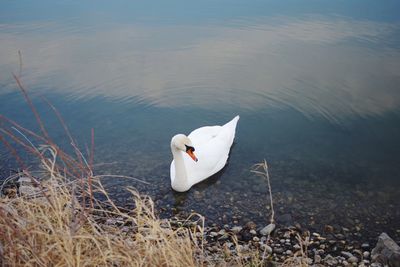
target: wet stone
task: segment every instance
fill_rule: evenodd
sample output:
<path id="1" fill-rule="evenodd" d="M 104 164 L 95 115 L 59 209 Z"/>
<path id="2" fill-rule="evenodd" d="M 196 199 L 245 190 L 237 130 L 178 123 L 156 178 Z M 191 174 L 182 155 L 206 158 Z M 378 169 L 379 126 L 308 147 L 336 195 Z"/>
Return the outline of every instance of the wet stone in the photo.
<path id="1" fill-rule="evenodd" d="M 354 256 L 351 257 L 346 260 L 350 263 L 357 263 L 358 262 L 358 258 Z"/>
<path id="2" fill-rule="evenodd" d="M 363 252 L 363 257 L 365 258 L 369 258 L 370 254 L 370 252 L 366 251 Z"/>
<path id="3" fill-rule="evenodd" d="M 285 254 L 288 256 L 292 256 L 293 254 L 294 253 L 290 250 L 286 250 Z"/>
<path id="4" fill-rule="evenodd" d="M 361 248 L 365 250 L 369 249 L 370 245 L 367 243 L 363 243 L 361 246 Z"/>
<path id="5" fill-rule="evenodd" d="M 216 232 L 210 232 L 210 236 L 213 237 L 217 237 L 218 235 L 218 233 Z"/>
<path id="6" fill-rule="evenodd" d="M 299 244 L 295 244 L 293 247 L 293 249 L 298 250 L 302 249 L 301 248 Z"/>
<path id="7" fill-rule="evenodd" d="M 257 226 L 253 221 L 250 221 L 246 223 L 245 227 L 250 230 L 254 230 L 258 227 Z"/>
<path id="8" fill-rule="evenodd" d="M 237 234 L 238 233 L 242 230 L 242 227 L 240 226 L 235 226 L 231 228 L 231 230 L 232 232 Z"/>
<path id="9" fill-rule="evenodd" d="M 322 259 L 320 255 L 315 255 L 314 258 L 314 263 L 318 264 L 319 263 L 320 263 Z"/>
<path id="10" fill-rule="evenodd" d="M 341 255 L 342 255 L 346 257 L 347 258 L 353 257 L 353 254 L 349 252 L 343 251 L 342 250 Z"/>
<path id="11" fill-rule="evenodd" d="M 260 230 L 260 234 L 263 235 L 270 235 L 275 228 L 275 224 L 271 224 L 267 225 L 267 226 Z"/>

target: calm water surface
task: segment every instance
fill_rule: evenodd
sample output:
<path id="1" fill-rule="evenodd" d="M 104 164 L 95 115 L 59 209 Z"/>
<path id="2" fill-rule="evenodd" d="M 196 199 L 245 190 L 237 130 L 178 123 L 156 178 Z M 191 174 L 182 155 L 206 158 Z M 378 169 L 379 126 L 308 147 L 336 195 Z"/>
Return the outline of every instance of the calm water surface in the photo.
<path id="1" fill-rule="evenodd" d="M 260 226 L 266 224 L 268 213 L 265 181 L 249 172 L 252 165 L 266 158 L 269 163 L 278 221 L 282 224 L 299 223 L 317 231 L 326 224 L 362 229 L 355 236 L 360 239 L 372 238 L 383 229 L 400 240 L 400 18 L 398 1 L 289 1 L 285 3 L 278 1 L 205 1 L 190 3 L 186 1 L 151 2 L 61 1 L 56 3 L 44 1 L 4 1 L 0 13 L 0 113 L 34 129 L 33 118 L 18 92 L 11 73 L 20 73 L 18 50 L 22 53 L 23 61 L 21 75 L 23 82 L 30 92 L 55 139 L 67 143 L 52 113 L 40 99 L 45 95 L 60 110 L 74 135 L 83 146 L 90 140 L 90 128 L 95 128 L 97 172 L 135 176 L 147 181 L 150 185 L 138 184 L 131 180 L 112 178 L 104 181 L 120 204 L 131 204 L 124 187 L 131 185 L 153 197 L 162 216 L 177 214 L 183 216 L 193 210 L 207 216 L 208 221 L 232 225 L 254 221 Z M 184 194 L 173 193 L 169 186 L 170 138 L 177 133 L 188 133 L 197 127 L 224 123 L 237 114 L 241 116 L 228 165 L 218 174 Z M 0 147 L 2 175 L 6 175 L 13 163 L 4 147 Z"/>

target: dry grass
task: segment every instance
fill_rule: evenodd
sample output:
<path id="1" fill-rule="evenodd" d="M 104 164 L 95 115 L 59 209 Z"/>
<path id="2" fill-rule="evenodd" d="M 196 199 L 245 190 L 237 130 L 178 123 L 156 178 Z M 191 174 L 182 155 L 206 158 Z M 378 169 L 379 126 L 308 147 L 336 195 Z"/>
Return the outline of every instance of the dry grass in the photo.
<path id="1" fill-rule="evenodd" d="M 94 146 L 94 131 L 91 132 L 91 147 L 87 149 L 86 156 L 81 152 L 58 111 L 50 103 L 46 101 L 59 120 L 72 147 L 73 155 L 68 154 L 51 139 L 41 118 L 18 76 L 14 75 L 15 80 L 34 116 L 40 129 L 40 133 L 36 133 L 25 128 L 7 117 L 0 115 L 0 140 L 15 158 L 22 172 L 6 180 L 9 182 L 21 178 L 30 185 L 22 185 L 15 189 L 16 193 L 0 198 L 0 259 L 3 266 L 197 266 L 203 264 L 203 218 L 199 215 L 197 223 L 188 224 L 184 227 L 173 228 L 168 221 L 159 220 L 155 215 L 153 201 L 148 197 L 139 195 L 134 189 L 130 188 L 131 198 L 126 200 L 134 202 L 134 209 L 128 210 L 117 207 L 108 196 L 101 183 L 100 178 L 93 174 Z M 20 155 L 21 151 L 30 154 L 40 162 L 41 166 L 40 170 L 32 171 Z"/>
<path id="2" fill-rule="evenodd" d="M 179 266 L 195 266 L 201 264 L 202 247 L 201 246 L 202 228 L 197 226 L 189 227 L 183 227 L 173 230 L 168 221 L 161 221 L 155 217 L 153 203 L 150 198 L 142 197 L 131 188 L 132 199 L 135 203 L 135 208 L 128 212 L 122 211 L 109 200 L 99 180 L 93 178 L 93 188 L 96 195 L 102 195 L 105 201 L 94 199 L 96 203 L 94 208 L 82 206 L 82 198 L 75 193 L 79 191 L 79 182 L 69 182 L 57 173 L 51 172 L 48 165 L 44 165 L 46 173 L 51 175 L 40 181 L 43 189 L 38 189 L 36 196 L 28 195 L 23 195 L 13 198 L 7 197 L 0 199 L 0 256 L 5 266 Z"/>

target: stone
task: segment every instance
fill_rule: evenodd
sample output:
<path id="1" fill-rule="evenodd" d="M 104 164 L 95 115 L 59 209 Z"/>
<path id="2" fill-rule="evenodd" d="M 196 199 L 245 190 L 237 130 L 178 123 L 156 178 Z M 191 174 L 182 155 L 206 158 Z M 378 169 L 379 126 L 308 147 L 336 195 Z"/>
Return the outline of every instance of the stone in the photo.
<path id="1" fill-rule="evenodd" d="M 338 260 L 334 258 L 334 257 L 329 254 L 324 258 L 324 263 L 328 266 L 337 266 L 338 264 Z"/>
<path id="2" fill-rule="evenodd" d="M 261 247 L 261 249 L 265 250 L 267 254 L 272 254 L 273 249 L 269 246 L 265 244 L 264 243 Z"/>
<path id="3" fill-rule="evenodd" d="M 369 249 L 370 245 L 367 243 L 363 243 L 361 246 L 361 248 L 365 250 Z"/>
<path id="4" fill-rule="evenodd" d="M 257 228 L 256 224 L 252 221 L 250 221 L 246 223 L 246 228 L 250 230 L 253 230 Z"/>
<path id="5" fill-rule="evenodd" d="M 227 232 L 223 229 L 222 229 L 217 233 L 220 235 L 225 235 L 226 233 Z"/>
<path id="6" fill-rule="evenodd" d="M 354 256 L 350 257 L 346 260 L 350 263 L 357 263 L 358 262 L 358 258 Z"/>
<path id="7" fill-rule="evenodd" d="M 324 228 L 324 232 L 329 233 L 333 233 L 334 229 L 334 227 L 330 225 L 325 225 Z"/>
<path id="8" fill-rule="evenodd" d="M 290 250 L 286 250 L 285 254 L 288 256 L 292 256 L 293 254 L 294 253 Z"/>
<path id="9" fill-rule="evenodd" d="M 377 244 L 371 253 L 371 257 L 373 262 L 381 263 L 383 265 L 387 265 L 391 267 L 400 267 L 400 247 L 385 233 L 383 233 L 379 236 Z"/>
<path id="10" fill-rule="evenodd" d="M 312 236 L 319 238 L 317 237 L 321 237 L 319 236 L 321 235 L 315 232 L 314 233 L 313 231 Z"/>
<path id="11" fill-rule="evenodd" d="M 340 240 L 344 240 L 345 238 L 346 237 L 342 234 L 336 234 L 336 238 Z"/>
<path id="12" fill-rule="evenodd" d="M 360 255 L 358 256 L 360 256 L 364 255 L 363 254 L 361 250 L 355 249 L 354 248 L 353 253 Z"/>
<path id="13" fill-rule="evenodd" d="M 349 252 L 343 251 L 340 253 L 347 258 L 353 257 L 353 254 Z"/>
<path id="14" fill-rule="evenodd" d="M 314 263 L 316 264 L 320 263 L 322 259 L 321 260 L 321 256 L 316 254 L 314 257 Z"/>
<path id="15" fill-rule="evenodd" d="M 369 258 L 370 254 L 368 251 L 364 251 L 363 254 L 363 258 Z"/>
<path id="16" fill-rule="evenodd" d="M 238 233 L 242 230 L 242 227 L 240 226 L 235 226 L 231 228 L 231 231 L 237 234 Z"/>
<path id="17" fill-rule="evenodd" d="M 260 234 L 263 235 L 270 235 L 275 228 L 275 224 L 271 224 L 273 223 L 270 224 L 266 226 L 262 229 L 260 230 Z"/>
<path id="18" fill-rule="evenodd" d="M 210 232 L 210 236 L 213 237 L 217 237 L 218 235 L 218 233 L 216 232 Z"/>
<path id="19" fill-rule="evenodd" d="M 302 249 L 301 248 L 299 244 L 295 244 L 293 247 L 293 249 L 298 250 Z"/>

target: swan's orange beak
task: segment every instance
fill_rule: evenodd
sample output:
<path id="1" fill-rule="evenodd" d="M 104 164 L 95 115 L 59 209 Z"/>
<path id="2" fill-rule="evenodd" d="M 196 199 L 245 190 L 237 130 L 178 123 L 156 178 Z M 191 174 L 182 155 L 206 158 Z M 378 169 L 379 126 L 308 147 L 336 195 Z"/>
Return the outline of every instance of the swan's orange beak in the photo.
<path id="1" fill-rule="evenodd" d="M 185 152 L 196 162 L 198 161 L 197 157 L 195 156 L 193 151 L 194 150 L 190 149 Z"/>

